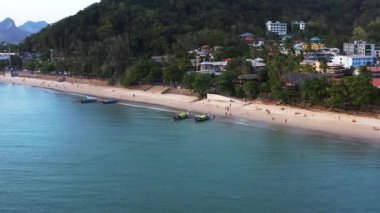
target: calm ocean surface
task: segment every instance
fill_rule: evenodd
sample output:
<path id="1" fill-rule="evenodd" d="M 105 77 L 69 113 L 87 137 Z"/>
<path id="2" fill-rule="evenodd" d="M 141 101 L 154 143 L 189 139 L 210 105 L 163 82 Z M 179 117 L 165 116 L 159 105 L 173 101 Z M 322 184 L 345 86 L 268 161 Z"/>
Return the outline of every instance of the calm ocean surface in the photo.
<path id="1" fill-rule="evenodd" d="M 172 112 L 122 105 L 78 104 L 79 97 L 48 90 L 12 85 L 0 84 L 0 212 L 200 212 L 380 212 L 380 147 L 328 136 L 278 129 L 261 124 L 235 122 L 218 119 L 203 123 L 195 123 L 191 120 L 176 122 L 171 121 Z"/>

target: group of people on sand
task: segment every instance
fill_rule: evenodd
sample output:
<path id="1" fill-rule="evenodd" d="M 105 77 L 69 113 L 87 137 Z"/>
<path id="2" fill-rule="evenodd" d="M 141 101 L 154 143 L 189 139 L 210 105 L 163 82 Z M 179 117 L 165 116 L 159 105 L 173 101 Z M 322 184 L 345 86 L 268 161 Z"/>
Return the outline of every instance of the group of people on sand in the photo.
<path id="1" fill-rule="evenodd" d="M 225 107 L 226 112 L 225 113 L 225 117 L 232 117 L 232 114 L 230 110 L 232 106 L 230 103 L 229 106 Z"/>

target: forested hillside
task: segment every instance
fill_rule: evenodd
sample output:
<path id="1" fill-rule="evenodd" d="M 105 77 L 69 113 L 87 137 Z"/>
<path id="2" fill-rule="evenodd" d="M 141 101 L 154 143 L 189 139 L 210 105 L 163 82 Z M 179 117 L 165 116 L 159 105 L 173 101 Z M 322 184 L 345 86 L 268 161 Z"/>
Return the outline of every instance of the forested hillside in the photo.
<path id="1" fill-rule="evenodd" d="M 65 58 L 65 62 L 69 69 L 77 72 L 94 74 L 100 77 L 111 77 L 120 76 L 136 59 L 145 58 L 155 55 L 178 53 L 192 49 L 204 44 L 227 46 L 235 46 L 234 38 L 242 32 L 251 32 L 259 36 L 265 36 L 265 24 L 266 20 L 290 22 L 294 20 L 302 20 L 309 23 L 304 37 L 318 36 L 322 37 L 328 45 L 340 46 L 342 42 L 348 41 L 351 37 L 353 29 L 360 26 L 365 30 L 369 40 L 379 40 L 380 30 L 380 1 L 376 0 L 244 0 L 237 1 L 231 0 L 103 0 L 99 3 L 94 4 L 75 15 L 64 19 L 29 38 L 23 44 L 22 49 L 26 51 L 39 52 L 48 58 L 50 49 L 54 50 L 54 56 Z"/>

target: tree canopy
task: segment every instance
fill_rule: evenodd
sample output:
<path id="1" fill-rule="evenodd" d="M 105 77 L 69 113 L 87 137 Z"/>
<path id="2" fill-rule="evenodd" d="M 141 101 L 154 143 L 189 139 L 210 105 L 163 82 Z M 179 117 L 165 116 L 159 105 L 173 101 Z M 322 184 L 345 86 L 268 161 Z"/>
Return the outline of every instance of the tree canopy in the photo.
<path id="1" fill-rule="evenodd" d="M 316 36 L 324 37 L 326 42 L 331 45 L 340 45 L 344 41 L 348 40 L 354 31 L 354 38 L 378 39 L 380 32 L 379 10 L 380 2 L 376 0 L 323 0 L 319 1 L 301 0 L 246 0 L 242 1 L 220 0 L 181 0 L 177 1 L 161 0 L 103 0 L 81 11 L 77 14 L 66 18 L 50 26 L 38 33 L 26 39 L 22 46 L 22 50 L 41 53 L 47 59 L 52 48 L 55 56 L 65 58 L 70 64 L 69 68 L 73 74 L 89 74 L 105 78 L 109 78 L 123 75 L 124 71 L 135 61 L 157 55 L 173 54 L 178 52 L 191 50 L 205 44 L 212 46 L 219 45 L 225 47 L 219 56 L 220 58 L 241 56 L 250 52 L 248 48 L 235 39 L 242 32 L 252 32 L 259 36 L 265 36 L 265 22 L 269 20 L 277 20 L 289 23 L 295 20 L 302 20 L 307 22 L 307 26 L 303 36 L 309 37 Z"/>

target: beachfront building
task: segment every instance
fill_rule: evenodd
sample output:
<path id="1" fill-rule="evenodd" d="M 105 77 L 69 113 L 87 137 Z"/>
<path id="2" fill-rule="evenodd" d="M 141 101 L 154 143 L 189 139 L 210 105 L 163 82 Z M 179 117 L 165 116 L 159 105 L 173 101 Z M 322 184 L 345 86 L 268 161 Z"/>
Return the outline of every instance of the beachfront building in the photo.
<path id="1" fill-rule="evenodd" d="M 380 89 L 380 67 L 369 67 L 367 68 L 370 75 L 372 79 L 372 85 L 375 87 Z"/>
<path id="2" fill-rule="evenodd" d="M 268 33 L 275 33 L 281 36 L 283 36 L 287 34 L 287 25 L 286 23 L 282 23 L 278 21 L 274 22 L 268 21 L 266 24 L 266 28 Z"/>
<path id="3" fill-rule="evenodd" d="M 213 62 L 205 61 L 201 63 L 200 64 L 200 70 L 196 72 L 207 74 L 211 74 L 220 75 L 224 70 L 224 69 L 228 62 L 226 61 L 219 61 Z"/>
<path id="4" fill-rule="evenodd" d="M 11 56 L 13 56 L 17 54 L 15 53 L 0 53 L 0 60 L 9 60 Z"/>
<path id="5" fill-rule="evenodd" d="M 361 41 L 355 41 L 352 43 L 344 43 L 343 46 L 343 51 L 346 55 L 351 56 L 367 56 L 376 57 L 375 46 L 375 44 L 371 44 L 366 42 L 367 41 L 363 41 L 359 40 Z"/>
<path id="6" fill-rule="evenodd" d="M 374 78 L 376 79 L 372 79 L 372 85 L 377 88 L 380 89 L 380 78 Z"/>
<path id="7" fill-rule="evenodd" d="M 367 69 L 369 73 L 372 78 L 380 78 L 380 67 L 368 67 Z"/>
<path id="8" fill-rule="evenodd" d="M 376 58 L 372 56 L 334 56 L 332 62 L 334 63 L 332 64 L 343 65 L 344 68 L 348 69 L 352 67 L 354 68 L 358 68 L 364 66 L 372 66 L 376 64 Z"/>
<path id="9" fill-rule="evenodd" d="M 330 74 L 332 78 L 333 77 L 343 77 L 344 73 L 345 73 L 346 69 L 343 65 L 339 64 L 329 63 L 324 64 L 320 61 L 314 60 L 304 60 L 304 61 L 300 63 L 301 68 L 306 69 L 307 69 L 307 66 L 309 66 L 318 73 L 325 74 Z"/>

